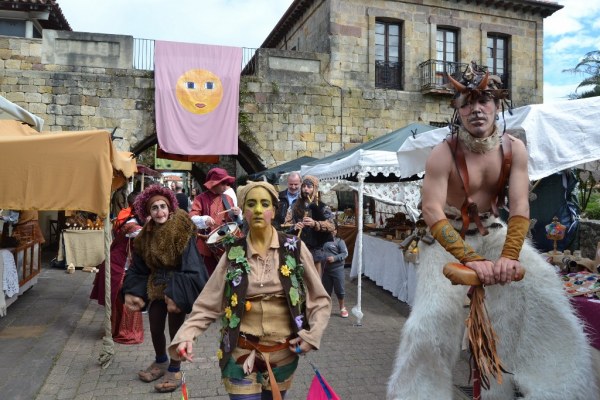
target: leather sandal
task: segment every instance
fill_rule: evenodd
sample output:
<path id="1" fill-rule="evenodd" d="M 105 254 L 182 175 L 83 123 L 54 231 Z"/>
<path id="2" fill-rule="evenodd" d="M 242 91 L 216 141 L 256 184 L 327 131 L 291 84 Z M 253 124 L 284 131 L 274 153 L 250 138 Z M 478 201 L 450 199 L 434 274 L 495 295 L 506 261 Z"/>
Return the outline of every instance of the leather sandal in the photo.
<path id="1" fill-rule="evenodd" d="M 156 383 L 154 387 L 157 392 L 163 393 L 172 392 L 179 388 L 181 384 L 182 378 L 182 371 L 174 372 L 166 371 L 160 382 Z"/>
<path id="2" fill-rule="evenodd" d="M 163 376 L 166 372 L 169 364 L 168 362 L 160 363 L 153 362 L 149 367 L 144 370 L 139 370 L 138 375 L 139 379 L 145 382 L 151 382 L 156 380 Z"/>

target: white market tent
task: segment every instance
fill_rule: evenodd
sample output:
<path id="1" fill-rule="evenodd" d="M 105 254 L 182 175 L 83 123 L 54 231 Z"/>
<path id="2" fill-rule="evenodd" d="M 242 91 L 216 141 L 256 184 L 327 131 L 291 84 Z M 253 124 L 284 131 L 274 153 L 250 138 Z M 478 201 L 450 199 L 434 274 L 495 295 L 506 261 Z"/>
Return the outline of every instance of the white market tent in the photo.
<path id="1" fill-rule="evenodd" d="M 411 178 L 413 174 L 409 175 L 403 174 L 400 169 L 397 160 L 396 151 L 405 140 L 410 137 L 416 137 L 435 128 L 428 125 L 414 123 L 405 127 L 348 150 L 343 151 L 314 162 L 309 165 L 303 165 L 301 169 L 301 176 L 313 175 L 323 182 L 337 184 L 343 181 L 358 192 L 358 211 L 356 251 L 358 255 L 358 286 L 357 305 L 351 310 L 357 319 L 357 324 L 360 325 L 363 315 L 361 308 L 361 294 L 363 217 L 363 197 L 366 187 L 383 183 L 389 184 L 398 182 L 402 179 Z M 398 205 L 398 199 L 380 196 L 378 200 Z M 372 190 L 368 195 L 376 194 L 377 190 Z"/>
<path id="2" fill-rule="evenodd" d="M 565 101 L 547 104 L 535 104 L 514 109 L 511 115 L 505 111 L 506 129 L 513 131 L 525 141 L 529 155 L 528 166 L 530 180 L 538 180 L 563 170 L 575 167 L 592 171 L 596 180 L 600 180 L 600 100 L 600 96 L 591 98 Z M 398 148 L 397 155 L 400 171 L 403 176 L 422 173 L 425 169 L 425 162 L 432 148 L 443 140 L 449 133 L 449 128 L 440 128 L 414 138 L 410 137 Z M 503 120 L 501 115 L 499 123 L 502 129 Z"/>

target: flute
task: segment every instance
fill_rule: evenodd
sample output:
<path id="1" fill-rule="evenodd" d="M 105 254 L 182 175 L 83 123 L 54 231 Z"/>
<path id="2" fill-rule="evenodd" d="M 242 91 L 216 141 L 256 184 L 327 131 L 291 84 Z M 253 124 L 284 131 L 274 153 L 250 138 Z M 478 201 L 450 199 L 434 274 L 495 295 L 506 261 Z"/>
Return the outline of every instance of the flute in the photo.
<path id="1" fill-rule="evenodd" d="M 305 205 L 304 217 L 308 217 L 309 211 L 307 206 Z M 298 234 L 297 233 L 297 238 L 300 238 L 302 231 L 304 226 L 300 228 Z M 309 205 L 312 203 L 313 199 L 313 197 L 309 197 L 308 199 L 309 201 Z"/>

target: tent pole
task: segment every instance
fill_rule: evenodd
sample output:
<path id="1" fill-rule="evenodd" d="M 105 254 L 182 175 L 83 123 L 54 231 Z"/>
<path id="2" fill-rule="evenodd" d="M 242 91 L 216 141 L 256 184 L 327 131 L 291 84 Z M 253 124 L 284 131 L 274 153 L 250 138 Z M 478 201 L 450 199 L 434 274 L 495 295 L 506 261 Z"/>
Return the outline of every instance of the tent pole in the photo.
<path id="1" fill-rule="evenodd" d="M 357 177 L 359 182 L 358 201 L 357 242 L 356 240 L 357 248 L 358 260 L 357 283 L 357 305 L 352 310 L 353 315 L 357 318 L 355 326 L 361 326 L 363 315 L 361 308 L 362 300 L 362 282 L 361 277 L 362 273 L 363 255 L 362 249 L 363 245 L 363 203 L 364 181 L 367 173 L 360 172 Z"/>
<path id="2" fill-rule="evenodd" d="M 107 212 L 104 221 L 104 240 L 105 260 L 104 264 L 105 272 L 105 302 L 104 333 L 102 350 L 99 356 L 98 360 L 104 370 L 106 368 L 111 364 L 114 353 L 114 342 L 112 338 L 111 315 L 112 310 L 111 297 L 111 275 L 110 258 L 111 230 L 111 225 L 109 213 Z"/>

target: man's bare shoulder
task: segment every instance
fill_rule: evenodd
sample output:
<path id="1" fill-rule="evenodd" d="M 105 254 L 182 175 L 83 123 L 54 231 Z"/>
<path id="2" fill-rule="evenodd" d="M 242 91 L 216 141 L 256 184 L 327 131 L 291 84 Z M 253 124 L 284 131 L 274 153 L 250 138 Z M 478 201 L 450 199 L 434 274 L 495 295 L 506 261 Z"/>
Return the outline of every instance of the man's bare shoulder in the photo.
<path id="1" fill-rule="evenodd" d="M 511 142 L 511 145 L 513 154 L 521 155 L 526 154 L 527 154 L 527 150 L 525 145 L 523 141 L 522 140 L 511 135 L 507 133 L 506 134 L 506 135 Z"/>

